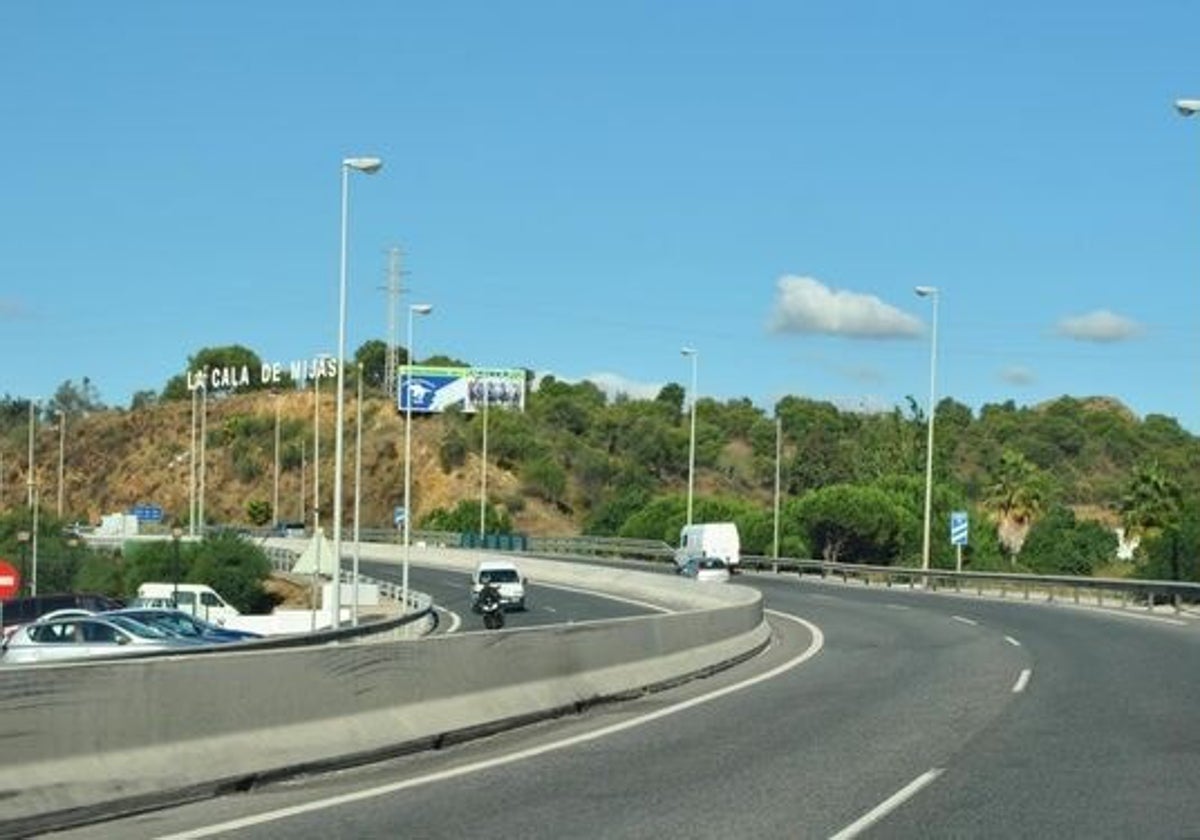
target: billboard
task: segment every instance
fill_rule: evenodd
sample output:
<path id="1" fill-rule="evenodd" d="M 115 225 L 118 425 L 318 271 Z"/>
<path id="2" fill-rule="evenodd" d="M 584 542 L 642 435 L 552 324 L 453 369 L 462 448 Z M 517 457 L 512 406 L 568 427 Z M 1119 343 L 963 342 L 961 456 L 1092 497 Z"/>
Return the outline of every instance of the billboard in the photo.
<path id="1" fill-rule="evenodd" d="M 525 398 L 525 371 L 521 369 L 448 367 L 420 366 L 404 367 L 399 373 L 397 393 L 399 410 L 417 413 L 438 413 L 454 408 L 470 414 L 481 410 L 485 407 L 523 410 Z"/>

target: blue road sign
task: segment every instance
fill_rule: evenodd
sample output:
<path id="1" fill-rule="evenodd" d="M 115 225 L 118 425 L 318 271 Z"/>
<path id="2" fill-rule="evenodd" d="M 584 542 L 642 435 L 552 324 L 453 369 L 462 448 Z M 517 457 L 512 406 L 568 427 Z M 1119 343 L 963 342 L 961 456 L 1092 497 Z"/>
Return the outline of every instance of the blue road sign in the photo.
<path id="1" fill-rule="evenodd" d="M 395 506 L 393 518 L 396 529 L 402 528 L 406 518 L 406 510 L 404 506 Z"/>
<path id="2" fill-rule="evenodd" d="M 133 507 L 132 512 L 135 517 L 140 521 L 153 522 L 161 522 L 163 518 L 163 510 L 161 506 L 149 504 L 138 504 Z"/>
<path id="3" fill-rule="evenodd" d="M 968 534 L 969 530 L 968 513 L 965 511 L 955 511 L 951 513 L 950 522 L 950 541 L 952 545 L 959 546 L 968 544 Z"/>

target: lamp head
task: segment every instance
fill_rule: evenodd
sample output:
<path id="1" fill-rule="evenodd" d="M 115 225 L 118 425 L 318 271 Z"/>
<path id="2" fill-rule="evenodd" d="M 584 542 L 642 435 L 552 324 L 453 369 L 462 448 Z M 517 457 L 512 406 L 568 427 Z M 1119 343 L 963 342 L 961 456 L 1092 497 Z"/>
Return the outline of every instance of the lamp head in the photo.
<path id="1" fill-rule="evenodd" d="M 683 347 L 680 352 L 684 356 L 693 356 L 698 355 L 698 350 L 694 348 L 690 347 Z"/>
<path id="2" fill-rule="evenodd" d="M 368 174 L 373 174 L 382 168 L 383 163 L 382 159 L 375 157 L 351 157 L 343 160 L 343 167 L 356 170 Z"/>
<path id="3" fill-rule="evenodd" d="M 922 285 L 914 288 L 915 293 L 919 296 L 924 297 L 936 296 L 938 293 L 937 287 Z"/>
<path id="4" fill-rule="evenodd" d="M 429 315 L 433 310 L 433 306 L 430 304 L 411 304 L 409 308 L 412 313 L 420 315 Z"/>
<path id="5" fill-rule="evenodd" d="M 1180 115 L 1187 117 L 1200 113 L 1200 100 L 1194 99 L 1179 99 L 1175 101 L 1175 107 Z"/>

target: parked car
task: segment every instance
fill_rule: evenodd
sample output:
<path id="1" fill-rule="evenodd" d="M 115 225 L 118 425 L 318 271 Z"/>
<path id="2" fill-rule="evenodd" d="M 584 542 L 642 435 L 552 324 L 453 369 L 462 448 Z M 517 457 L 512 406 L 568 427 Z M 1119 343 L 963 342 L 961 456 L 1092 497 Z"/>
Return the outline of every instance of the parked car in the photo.
<path id="1" fill-rule="evenodd" d="M 730 572 L 728 566 L 723 559 L 716 557 L 699 556 L 688 558 L 679 569 L 680 575 L 702 582 L 727 582 L 730 578 Z"/>
<path id="2" fill-rule="evenodd" d="M 67 617 L 33 622 L 17 628 L 0 648 L 0 664 L 15 664 L 53 662 L 189 648 L 197 645 L 195 641 L 175 636 L 125 617 L 92 615 L 83 617 Z"/>
<path id="3" fill-rule="evenodd" d="M 262 638 L 262 634 L 222 627 L 179 610 L 162 608 L 132 607 L 101 614 L 102 617 L 123 616 L 179 637 L 214 643 L 224 643 L 249 639 Z"/>
<path id="4" fill-rule="evenodd" d="M 4 600 L 1 607 L 3 626 L 8 628 L 33 622 L 52 612 L 65 609 L 78 609 L 90 612 L 98 612 L 120 608 L 124 605 L 121 601 L 104 595 L 82 593 L 56 593 Z"/>
<path id="5" fill-rule="evenodd" d="M 477 598 L 485 582 L 499 590 L 502 608 L 525 610 L 527 606 L 526 585 L 527 579 L 523 578 L 515 564 L 506 560 L 486 560 L 479 563 L 472 576 L 471 608 L 478 613 Z"/>

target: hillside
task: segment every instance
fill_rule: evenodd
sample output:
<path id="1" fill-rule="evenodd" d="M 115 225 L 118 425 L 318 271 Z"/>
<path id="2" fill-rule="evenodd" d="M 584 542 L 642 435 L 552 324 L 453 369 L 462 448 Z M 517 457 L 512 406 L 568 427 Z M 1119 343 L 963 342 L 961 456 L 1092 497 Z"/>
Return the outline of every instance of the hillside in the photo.
<path id="1" fill-rule="evenodd" d="M 171 522 L 185 523 L 188 515 L 192 411 L 190 401 L 168 401 L 134 410 L 105 410 L 70 419 L 64 446 L 64 517 L 96 523 L 103 514 L 127 510 L 139 503 L 160 505 Z M 281 427 L 280 520 L 312 519 L 314 398 L 311 391 L 277 395 L 261 392 L 232 395 L 208 402 L 205 492 L 206 518 L 211 522 L 246 523 L 246 504 L 254 499 L 270 503 L 273 496 L 275 413 L 278 406 Z M 386 398 L 364 399 L 362 458 L 362 526 L 391 527 L 394 508 L 404 502 L 404 418 Z M 438 462 L 445 418 L 414 416 L 412 431 L 412 500 L 417 520 L 437 508 L 451 509 L 462 500 L 478 501 L 480 489 L 479 452 L 469 452 L 461 464 L 446 472 Z M 332 393 L 322 393 L 320 406 L 319 485 L 322 522 L 328 527 L 333 495 L 335 401 Z M 55 428 L 41 425 L 34 439 L 43 510 L 53 512 L 57 507 L 59 435 Z M 552 505 L 525 498 L 510 511 L 516 528 L 543 534 L 576 533 L 578 525 Z M 15 430 L 7 436 L 2 469 L 4 507 L 24 499 L 26 452 Z M 356 408 L 352 396 L 346 405 L 344 501 L 347 527 L 353 522 Z M 493 463 L 488 470 L 489 499 L 501 504 L 520 495 L 517 476 Z"/>

